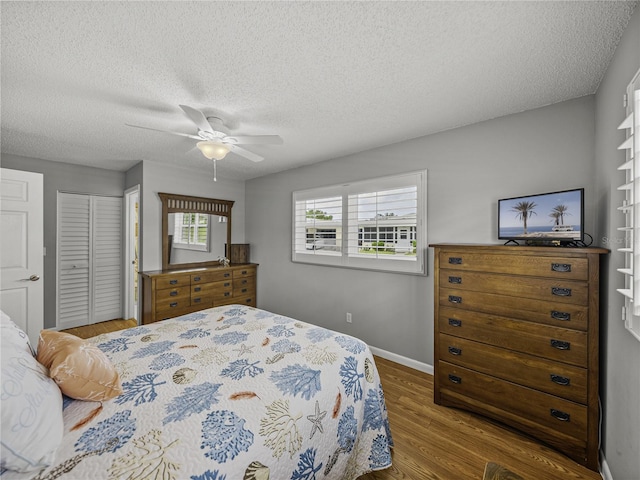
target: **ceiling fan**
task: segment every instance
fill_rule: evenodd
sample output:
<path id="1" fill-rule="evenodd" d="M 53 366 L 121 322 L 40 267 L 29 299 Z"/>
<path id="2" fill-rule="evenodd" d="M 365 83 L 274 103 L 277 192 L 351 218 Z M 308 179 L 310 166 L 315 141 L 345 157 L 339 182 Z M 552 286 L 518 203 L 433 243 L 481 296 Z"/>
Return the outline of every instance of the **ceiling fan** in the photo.
<path id="1" fill-rule="evenodd" d="M 146 127 L 136 125 L 126 124 L 127 126 L 182 136 L 198 140 L 197 146 L 206 158 L 217 160 L 222 160 L 229 151 L 255 162 L 263 161 L 263 157 L 243 148 L 237 145 L 260 144 L 283 144 L 282 138 L 277 135 L 228 135 L 222 119 L 215 117 L 206 117 L 201 111 L 186 105 L 179 105 L 198 129 L 197 134 L 189 134 Z"/>

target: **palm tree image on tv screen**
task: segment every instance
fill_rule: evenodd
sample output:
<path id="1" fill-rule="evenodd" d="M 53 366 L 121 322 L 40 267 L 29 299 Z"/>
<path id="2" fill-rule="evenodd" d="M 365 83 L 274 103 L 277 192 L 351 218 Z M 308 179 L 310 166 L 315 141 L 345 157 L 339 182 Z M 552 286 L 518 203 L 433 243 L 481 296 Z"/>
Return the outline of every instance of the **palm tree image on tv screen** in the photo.
<path id="1" fill-rule="evenodd" d="M 520 239 L 534 239 L 538 238 L 566 240 L 580 239 L 582 234 L 582 189 L 569 191 L 499 200 L 499 238 Z"/>

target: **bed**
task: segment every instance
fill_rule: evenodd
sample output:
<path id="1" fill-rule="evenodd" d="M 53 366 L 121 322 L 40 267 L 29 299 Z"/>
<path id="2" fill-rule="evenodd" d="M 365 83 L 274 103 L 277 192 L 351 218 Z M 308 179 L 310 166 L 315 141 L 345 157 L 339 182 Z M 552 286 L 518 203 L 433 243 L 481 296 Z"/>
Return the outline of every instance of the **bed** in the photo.
<path id="1" fill-rule="evenodd" d="M 232 304 L 88 339 L 87 343 L 98 348 L 109 359 L 119 376 L 123 393 L 103 402 L 74 400 L 63 396 L 63 436 L 50 467 L 25 473 L 3 470 L 0 479 L 111 479 L 286 480 L 355 479 L 368 472 L 390 467 L 392 442 L 383 392 L 372 354 L 366 344 L 353 337 L 259 309 Z"/>

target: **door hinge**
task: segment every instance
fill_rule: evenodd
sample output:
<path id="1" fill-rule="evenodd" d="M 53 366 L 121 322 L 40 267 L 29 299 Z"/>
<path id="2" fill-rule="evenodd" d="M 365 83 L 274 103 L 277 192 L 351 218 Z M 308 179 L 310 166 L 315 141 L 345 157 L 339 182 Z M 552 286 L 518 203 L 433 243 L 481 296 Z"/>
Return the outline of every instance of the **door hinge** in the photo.
<path id="1" fill-rule="evenodd" d="M 626 108 L 628 104 L 628 96 L 627 94 L 623 94 L 623 107 Z"/>

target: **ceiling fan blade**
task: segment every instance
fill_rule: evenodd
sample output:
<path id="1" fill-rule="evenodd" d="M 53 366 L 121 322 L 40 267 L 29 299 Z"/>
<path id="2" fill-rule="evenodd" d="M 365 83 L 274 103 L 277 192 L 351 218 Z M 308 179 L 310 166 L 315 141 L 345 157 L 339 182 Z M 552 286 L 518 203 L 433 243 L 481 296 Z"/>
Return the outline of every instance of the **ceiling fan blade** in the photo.
<path id="1" fill-rule="evenodd" d="M 244 157 L 254 162 L 260 162 L 264 160 L 264 157 L 261 156 L 242 148 L 232 144 L 227 144 L 230 150 L 236 154 Z"/>
<path id="2" fill-rule="evenodd" d="M 235 144 L 271 144 L 278 145 L 283 143 L 283 139 L 277 135 L 242 135 L 240 136 L 229 136 L 225 137 L 225 141 L 228 140 Z"/>
<path id="3" fill-rule="evenodd" d="M 213 129 L 202 112 L 194 108 L 190 107 L 186 105 L 179 105 L 180 107 L 187 115 L 198 128 L 199 130 L 213 133 Z"/>
<path id="4" fill-rule="evenodd" d="M 190 138 L 198 140 L 203 140 L 199 137 L 194 135 L 164 130 L 146 127 L 136 125 L 128 124 L 124 124 L 130 127 L 138 128 L 143 129 L 155 131 L 159 132 L 172 134 Z"/>

